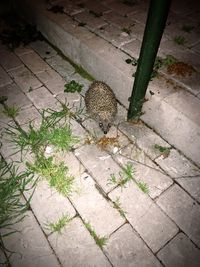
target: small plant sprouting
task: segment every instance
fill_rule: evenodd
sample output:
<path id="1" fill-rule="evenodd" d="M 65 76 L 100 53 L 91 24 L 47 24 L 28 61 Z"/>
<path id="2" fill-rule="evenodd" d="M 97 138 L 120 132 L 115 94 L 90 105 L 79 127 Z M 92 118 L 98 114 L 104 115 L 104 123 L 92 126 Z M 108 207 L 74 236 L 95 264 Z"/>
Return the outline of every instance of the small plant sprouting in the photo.
<path id="1" fill-rule="evenodd" d="M 138 186 L 144 193 L 148 193 L 149 192 L 148 185 L 145 183 L 141 181 L 137 181 L 134 176 L 134 170 L 132 165 L 131 164 L 127 164 L 126 166 L 122 168 L 122 172 L 119 172 L 119 178 L 118 178 L 113 174 L 111 174 L 109 179 L 108 180 L 108 185 L 110 184 L 120 186 L 122 187 L 126 185 L 126 183 L 130 181 L 134 181 Z"/>
<path id="2" fill-rule="evenodd" d="M 58 221 L 53 223 L 51 222 L 52 223 L 47 223 L 45 224 L 46 228 L 52 232 L 58 232 L 56 233 L 61 234 L 62 229 L 69 223 L 71 219 L 68 214 L 67 215 L 63 215 Z"/>
<path id="3" fill-rule="evenodd" d="M 119 212 L 122 217 L 125 218 L 125 216 L 126 212 L 124 211 L 123 210 L 121 206 L 120 199 L 120 197 L 116 197 L 116 198 L 113 202 L 114 208 L 116 208 Z"/>
<path id="4" fill-rule="evenodd" d="M 149 193 L 149 189 L 147 184 L 141 181 L 137 181 L 137 184 L 140 189 L 145 193 L 148 194 Z"/>
<path id="5" fill-rule="evenodd" d="M 77 92 L 81 92 L 81 91 L 83 87 L 83 85 L 78 83 L 74 80 L 70 81 L 69 83 L 65 84 L 65 87 L 64 92 L 70 92 L 72 93 Z"/>
<path id="6" fill-rule="evenodd" d="M 4 114 L 11 118 L 17 118 L 15 117 L 19 114 L 20 108 L 18 107 L 13 106 L 11 107 L 6 106 L 6 107 L 3 112 Z"/>
<path id="7" fill-rule="evenodd" d="M 84 224 L 87 229 L 90 233 L 91 235 L 94 239 L 97 245 L 101 248 L 106 245 L 107 239 L 106 237 L 100 237 L 96 234 L 95 230 L 94 230 L 89 222 L 86 223 L 85 221 Z"/>
<path id="8" fill-rule="evenodd" d="M 128 27 L 124 27 L 120 30 L 123 32 L 127 33 L 129 36 L 131 34 L 131 30 L 130 27 L 126 28 Z"/>
<path id="9" fill-rule="evenodd" d="M 68 167 L 63 163 L 65 162 L 61 162 L 57 164 L 53 162 L 53 157 L 46 158 L 42 155 L 38 156 L 34 163 L 26 163 L 29 170 L 42 176 L 46 178 L 49 183 L 51 187 L 53 187 L 60 193 L 65 196 L 69 196 L 72 191 L 73 184 L 74 180 L 73 176 L 68 174 Z"/>
<path id="10" fill-rule="evenodd" d="M 176 36 L 173 40 L 176 44 L 180 45 L 184 45 L 186 42 L 186 41 L 185 37 L 178 35 L 180 36 Z"/>
<path id="11" fill-rule="evenodd" d="M 160 152 L 163 156 L 165 158 L 169 156 L 171 148 L 169 147 L 164 147 L 157 144 L 156 145 L 155 143 L 154 148 Z"/>
<path id="12" fill-rule="evenodd" d="M 135 180 L 133 176 L 134 172 L 134 170 L 131 164 L 127 164 L 126 166 L 122 168 L 122 172 L 119 172 L 119 178 L 115 178 L 117 177 L 113 174 L 111 174 L 109 179 L 108 180 L 108 184 L 112 184 L 116 185 L 123 186 L 128 182 L 132 180 Z"/>
<path id="13" fill-rule="evenodd" d="M 183 25 L 182 28 L 182 30 L 188 33 L 190 33 L 194 28 L 194 26 L 190 25 Z"/>

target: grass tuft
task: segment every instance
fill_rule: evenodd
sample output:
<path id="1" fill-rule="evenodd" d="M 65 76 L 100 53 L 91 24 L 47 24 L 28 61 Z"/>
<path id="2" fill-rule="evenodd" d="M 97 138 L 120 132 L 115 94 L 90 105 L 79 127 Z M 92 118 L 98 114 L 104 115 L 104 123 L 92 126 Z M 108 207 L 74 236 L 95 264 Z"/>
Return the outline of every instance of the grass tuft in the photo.
<path id="1" fill-rule="evenodd" d="M 186 41 L 185 37 L 181 36 L 180 34 L 179 36 L 175 36 L 173 40 L 176 44 L 180 45 L 184 45 L 186 42 Z"/>
<path id="2" fill-rule="evenodd" d="M 86 223 L 85 221 L 84 224 L 88 231 L 89 231 L 91 235 L 94 239 L 97 245 L 101 248 L 106 245 L 107 239 L 106 237 L 100 237 L 96 234 L 95 230 L 94 230 L 89 222 Z"/>
<path id="3" fill-rule="evenodd" d="M 71 218 L 70 219 L 69 215 L 64 215 L 56 222 L 52 223 L 48 223 L 46 224 L 46 228 L 52 232 L 58 232 L 56 233 L 61 234 L 62 229 L 70 222 Z"/>
<path id="4" fill-rule="evenodd" d="M 20 108 L 13 106 L 12 107 L 8 107 L 5 109 L 4 109 L 3 113 L 7 116 L 11 118 L 17 118 L 15 117 L 19 114 Z"/>
<path id="5" fill-rule="evenodd" d="M 114 207 L 115 208 L 119 211 L 120 215 L 124 218 L 127 218 L 125 216 L 126 212 L 122 209 L 120 201 L 120 197 L 115 197 L 117 198 L 113 201 Z"/>
<path id="6" fill-rule="evenodd" d="M 42 176 L 46 178 L 49 183 L 51 187 L 53 187 L 60 193 L 65 196 L 69 196 L 72 191 L 73 184 L 74 180 L 73 176 L 68 174 L 69 169 L 68 168 L 64 163 L 65 162 L 61 162 L 57 164 L 53 162 L 53 157 L 46 158 L 42 155 L 40 155 L 33 164 L 31 163 L 27 163 L 27 168 L 28 166 L 29 170 Z"/>

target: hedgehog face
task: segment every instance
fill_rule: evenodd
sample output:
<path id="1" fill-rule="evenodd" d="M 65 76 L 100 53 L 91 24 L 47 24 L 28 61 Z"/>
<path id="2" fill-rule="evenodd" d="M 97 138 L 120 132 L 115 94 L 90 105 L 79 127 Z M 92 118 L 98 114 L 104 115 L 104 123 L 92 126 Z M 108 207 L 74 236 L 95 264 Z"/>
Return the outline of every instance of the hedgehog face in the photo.
<path id="1" fill-rule="evenodd" d="M 100 123 L 99 121 L 99 126 L 102 130 L 104 133 L 105 134 L 107 134 L 111 126 L 111 124 L 106 121 L 101 121 Z"/>

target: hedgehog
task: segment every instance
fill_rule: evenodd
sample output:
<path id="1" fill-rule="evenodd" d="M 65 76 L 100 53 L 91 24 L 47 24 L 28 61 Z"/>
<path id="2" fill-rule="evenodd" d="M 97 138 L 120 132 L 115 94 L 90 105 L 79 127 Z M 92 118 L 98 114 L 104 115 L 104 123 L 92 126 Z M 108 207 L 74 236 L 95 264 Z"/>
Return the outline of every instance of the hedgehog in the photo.
<path id="1" fill-rule="evenodd" d="M 85 95 L 85 100 L 86 108 L 87 112 L 91 115 L 91 117 L 99 123 L 99 126 L 105 134 L 107 134 L 114 121 L 115 117 L 117 113 L 117 101 L 114 93 L 110 87 L 106 84 L 104 82 L 98 81 L 94 81 L 90 86 Z"/>

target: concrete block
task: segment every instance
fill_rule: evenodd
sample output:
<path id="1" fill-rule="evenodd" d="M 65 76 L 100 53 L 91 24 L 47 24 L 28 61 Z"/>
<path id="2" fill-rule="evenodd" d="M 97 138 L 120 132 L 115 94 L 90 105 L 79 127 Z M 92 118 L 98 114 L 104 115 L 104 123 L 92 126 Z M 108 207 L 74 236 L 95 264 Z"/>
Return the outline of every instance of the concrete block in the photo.
<path id="1" fill-rule="evenodd" d="M 155 253 L 162 247 L 178 232 L 177 226 L 173 223 L 169 217 L 165 215 L 155 203 L 145 194 L 139 189 L 135 183 L 131 183 L 126 187 L 122 189 L 118 188 L 114 189 L 108 196 L 114 201 L 119 197 L 120 205 L 123 211 L 126 212 L 125 215 L 127 219 L 133 227 L 139 234 L 146 243 L 151 249 Z"/>
<path id="2" fill-rule="evenodd" d="M 18 68 L 13 70 L 9 72 L 9 75 L 13 78 L 16 83 L 21 89 L 24 92 L 28 92 L 34 89 L 38 88 L 42 86 L 42 83 L 37 79 L 33 73 L 29 71 L 25 66 Z"/>
<path id="3" fill-rule="evenodd" d="M 53 93 L 51 94 L 56 94 L 60 93 L 64 91 L 64 86 L 66 83 L 66 82 L 55 70 L 51 69 L 49 70 L 43 71 L 37 74 L 38 79 L 43 82 L 48 89 Z"/>
<path id="4" fill-rule="evenodd" d="M 145 125 L 141 122 L 135 124 L 128 122 L 122 122 L 119 126 L 119 128 L 124 134 L 128 136 L 129 139 L 136 143 L 139 148 L 141 149 L 153 160 L 162 154 L 161 153 L 158 149 L 155 149 L 155 145 L 157 145 L 170 148 L 170 145 L 166 142 L 158 135 L 151 129 Z"/>
<path id="5" fill-rule="evenodd" d="M 200 224 L 199 220 L 200 214 L 200 206 L 182 189 L 177 185 L 174 185 L 158 198 L 157 203 L 166 214 L 181 228 L 181 230 L 185 232 L 196 245 L 200 246 Z"/>
<path id="6" fill-rule="evenodd" d="M 5 50 L 1 50 L 0 53 L 0 63 L 6 71 L 11 71 L 9 70 L 15 69 L 19 67 L 22 67 L 23 65 L 23 64 L 20 60 L 15 54 L 10 51 L 6 49 Z"/>
<path id="7" fill-rule="evenodd" d="M 76 179 L 75 184 L 75 192 L 69 197 L 71 201 L 80 215 L 86 223 L 90 223 L 94 229 L 97 235 L 101 237 L 105 236 L 107 237 L 123 224 L 124 220 L 116 209 L 112 207 L 111 203 L 106 199 L 102 195 L 100 191 L 99 193 L 98 188 L 95 184 L 94 180 L 87 174 L 89 173 L 84 173 L 81 177 Z"/>
<path id="8" fill-rule="evenodd" d="M 37 109 L 41 109 L 54 108 L 52 109 L 58 108 L 57 100 L 54 97 L 44 86 L 37 89 L 28 93 L 27 94 L 28 97 L 33 103 Z"/>
<path id="9" fill-rule="evenodd" d="M 40 180 L 37 184 L 30 203 L 32 211 L 33 211 L 43 230 L 48 235 L 51 231 L 49 227 L 48 226 L 49 223 L 53 223 L 57 222 L 60 218 L 64 216 L 68 216 L 69 218 L 73 218 L 76 214 L 75 210 L 67 198 L 58 193 L 54 188 L 51 188 L 46 180 Z M 26 196 L 27 200 L 30 197 L 31 191 L 27 191 Z"/>
<path id="10" fill-rule="evenodd" d="M 182 90 L 182 91 L 177 92 L 168 96 L 164 99 L 165 102 L 172 106 L 176 108 L 177 111 L 183 114 L 192 121 L 199 126 L 200 126 L 200 107 L 199 109 L 200 104 L 200 100 L 196 97 L 186 91 Z"/>
<path id="11" fill-rule="evenodd" d="M 55 56 L 56 54 L 57 56 L 57 54 L 56 50 L 51 47 L 48 43 L 44 41 L 37 40 L 29 44 L 30 47 L 44 59 L 48 59 Z"/>
<path id="12" fill-rule="evenodd" d="M 134 267 L 141 266 L 139 267 L 153 266 L 157 267 L 162 265 L 160 263 L 157 259 L 143 241 L 138 235 L 132 228 L 129 224 L 125 224 L 113 234 L 110 236 L 109 240 L 104 249 L 107 256 L 115 267 Z"/>
<path id="13" fill-rule="evenodd" d="M 160 157 L 155 160 L 158 165 L 167 173 L 173 178 L 178 178 L 191 176 L 195 176 L 200 175 L 200 170 L 193 164 L 176 150 L 171 148 L 169 156 L 166 158 Z"/>
<path id="14" fill-rule="evenodd" d="M 182 187 L 194 198 L 200 203 L 200 176 L 196 176 L 194 177 L 189 177 L 176 179 L 176 180 L 181 186 Z"/>
<path id="15" fill-rule="evenodd" d="M 50 70 L 50 69 L 49 65 L 45 63 L 39 55 L 33 51 L 34 52 L 19 55 L 19 56 L 22 61 L 34 74 L 38 74 L 38 73 L 46 70 Z"/>
<path id="16" fill-rule="evenodd" d="M 13 267 L 26 266 L 32 267 L 39 266 L 59 267 L 60 265 L 56 257 L 40 227 L 35 218 L 32 212 L 29 211 L 25 214 L 27 215 L 22 221 L 15 225 L 15 229 L 19 231 L 8 236 L 4 239 L 5 244 L 10 251 L 14 251 L 17 253 L 12 254 L 12 257 L 10 257 L 10 262 Z"/>
<path id="17" fill-rule="evenodd" d="M 95 243 L 94 239 L 87 230 L 79 218 L 75 218 L 66 226 L 62 235 L 58 235 L 55 233 L 48 237 L 49 241 L 57 255 L 63 267 L 88 266 L 100 266 L 111 267 L 111 265 L 99 247 Z"/>
<path id="18" fill-rule="evenodd" d="M 172 105 L 160 100 L 156 95 L 151 101 L 145 102 L 143 107 L 144 115 L 141 116 L 141 119 L 151 127 L 157 131 L 162 137 L 181 151 L 189 158 L 196 163 L 200 165 L 200 159 L 199 155 L 200 147 L 199 137 L 200 133 L 200 127 L 195 123 L 188 118 L 182 113 L 177 110 L 176 107 L 172 106 Z"/>
<path id="19" fill-rule="evenodd" d="M 105 192 L 109 192 L 114 186 L 109 184 L 107 184 L 111 174 L 119 175 L 118 174 L 120 170 L 121 172 L 121 169 L 117 163 L 112 159 L 110 155 L 96 146 L 94 145 L 84 145 L 75 151 L 75 155 L 77 156 L 84 166 L 88 171 L 95 179 Z"/>
<path id="20" fill-rule="evenodd" d="M 27 108 L 31 106 L 32 104 L 31 102 L 25 94 L 23 94 L 19 87 L 14 83 L 7 85 L 1 88 L 0 92 L 0 96 L 6 96 L 8 97 L 8 101 L 7 99 L 6 103 L 9 107 L 13 106 L 21 108 Z"/>
<path id="21" fill-rule="evenodd" d="M 116 155 L 115 157 L 116 161 L 124 167 L 128 164 L 131 164 L 133 169 L 133 178 L 138 182 L 142 181 L 140 182 L 146 183 L 147 186 L 149 190 L 149 196 L 153 199 L 157 197 L 170 186 L 171 186 L 173 182 L 170 177 L 166 175 L 159 169 L 157 167 L 152 161 L 143 155 L 143 159 L 140 159 L 135 161 L 134 158 L 134 153 L 138 155 L 138 154 L 142 152 L 139 151 L 132 145 L 120 151 L 120 155 Z"/>
<path id="22" fill-rule="evenodd" d="M 100 17 L 97 17 L 92 14 L 92 13 L 85 11 L 84 11 L 80 13 L 74 16 L 74 17 L 77 21 L 81 23 L 85 23 L 86 25 L 84 26 L 93 31 L 94 31 L 94 30 L 102 27 L 108 24 Z"/>
<path id="23" fill-rule="evenodd" d="M 64 79 L 69 80 L 70 77 L 75 71 L 74 67 L 67 61 L 60 56 L 58 55 L 57 55 L 50 58 L 46 59 L 46 62 L 55 70 L 61 75 Z"/>
<path id="24" fill-rule="evenodd" d="M 11 84 L 13 82 L 11 78 L 9 76 L 0 65 L 0 87 L 4 86 L 8 84 Z"/>
<path id="25" fill-rule="evenodd" d="M 166 267 L 174 266 L 189 267 L 193 267 L 197 266 L 200 261 L 200 250 L 194 246 L 194 245 L 187 236 L 183 233 L 179 233 L 176 237 L 169 242 L 157 255 L 158 257 L 161 261 Z"/>

